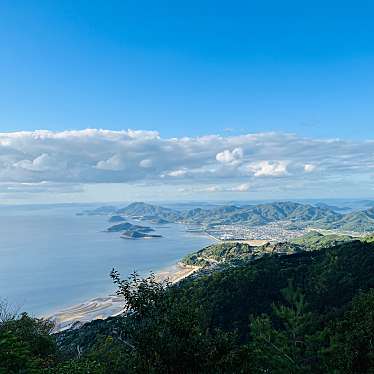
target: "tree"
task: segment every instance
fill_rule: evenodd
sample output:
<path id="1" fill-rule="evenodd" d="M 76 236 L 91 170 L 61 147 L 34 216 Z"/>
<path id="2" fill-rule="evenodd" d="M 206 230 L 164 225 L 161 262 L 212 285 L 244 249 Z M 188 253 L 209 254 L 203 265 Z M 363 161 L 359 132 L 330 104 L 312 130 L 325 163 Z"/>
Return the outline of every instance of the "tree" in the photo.
<path id="1" fill-rule="evenodd" d="M 333 336 L 330 360 L 339 373 L 374 373 L 374 289 L 369 290 L 369 291 L 356 296 L 352 302 L 351 307 L 344 315 L 345 316 L 330 329 Z"/>
<path id="2" fill-rule="evenodd" d="M 119 336 L 113 338 L 127 350 L 129 367 L 135 368 L 134 372 L 149 373 L 171 373 L 214 372 L 232 365 L 233 359 L 232 353 L 236 346 L 235 333 L 227 333 L 217 329 L 211 329 L 204 316 L 204 312 L 198 300 L 186 299 L 184 292 L 177 287 L 170 287 L 170 283 L 166 282 L 158 283 L 153 274 L 146 278 L 141 279 L 136 273 L 131 275 L 128 279 L 122 280 L 117 272 L 113 271 L 111 275 L 118 288 L 117 294 L 123 296 L 126 304 L 125 309 L 127 316 L 124 320 L 124 327 Z"/>
<path id="3" fill-rule="evenodd" d="M 324 331 L 315 331 L 315 319 L 312 313 L 308 311 L 308 306 L 303 295 L 299 289 L 295 289 L 290 281 L 288 287 L 282 291 L 286 304 L 280 305 L 273 305 L 273 312 L 271 316 L 267 315 L 263 315 L 252 319 L 250 326 L 251 336 L 252 340 L 247 347 L 247 351 L 255 372 L 288 373 L 306 373 L 316 372 L 316 360 L 319 356 L 319 351 L 324 343 Z"/>
<path id="4" fill-rule="evenodd" d="M 57 348 L 54 339 L 50 334 L 54 325 L 51 322 L 40 319 L 32 318 L 25 313 L 18 315 L 16 311 L 12 310 L 6 302 L 0 302 L 0 373 L 8 374 L 15 373 L 39 373 L 42 368 L 50 366 L 54 360 Z"/>

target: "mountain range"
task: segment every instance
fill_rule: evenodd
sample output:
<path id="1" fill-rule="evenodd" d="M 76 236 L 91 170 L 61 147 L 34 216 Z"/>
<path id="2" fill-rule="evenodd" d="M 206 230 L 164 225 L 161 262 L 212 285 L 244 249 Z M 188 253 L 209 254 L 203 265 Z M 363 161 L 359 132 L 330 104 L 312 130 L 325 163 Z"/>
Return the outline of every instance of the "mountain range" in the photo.
<path id="1" fill-rule="evenodd" d="M 198 208 L 187 210 L 178 210 L 140 202 L 134 202 L 123 208 L 117 209 L 110 207 L 99 208 L 93 211 L 85 212 L 85 214 L 107 214 L 109 213 L 134 218 L 139 218 L 144 220 L 153 221 L 157 220 L 163 223 L 172 222 L 190 224 L 199 224 L 209 226 L 219 225 L 244 224 L 250 226 L 259 226 L 278 221 L 287 221 L 290 227 L 302 228 L 303 227 L 313 227 L 327 229 L 337 229 L 346 231 L 367 232 L 374 231 L 374 207 L 364 210 L 355 211 L 345 214 L 336 211 L 331 208 L 324 205 L 313 205 L 287 201 L 253 205 L 240 206 L 231 205 L 216 207 L 210 209 Z"/>
<path id="2" fill-rule="evenodd" d="M 304 226 L 311 225 L 320 228 L 362 232 L 369 231 L 374 231 L 374 208 L 370 208 L 362 211 L 356 211 L 345 214 L 339 213 L 328 207 L 310 205 L 293 202 L 277 202 L 239 207 L 233 205 L 220 207 L 209 209 L 197 208 L 185 211 L 179 211 L 167 208 L 160 207 L 149 204 L 136 202 L 119 211 L 120 214 L 132 216 L 156 216 L 171 222 L 182 222 L 192 224 L 220 225 L 225 224 L 246 224 L 250 226 L 257 226 L 279 221 L 290 221 L 295 225 Z"/>

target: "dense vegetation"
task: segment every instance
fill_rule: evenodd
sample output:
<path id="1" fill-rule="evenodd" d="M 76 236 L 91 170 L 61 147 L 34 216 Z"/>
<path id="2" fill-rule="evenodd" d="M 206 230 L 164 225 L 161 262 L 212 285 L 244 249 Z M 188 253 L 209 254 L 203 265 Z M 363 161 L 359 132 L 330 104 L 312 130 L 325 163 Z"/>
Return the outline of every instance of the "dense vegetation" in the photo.
<path id="1" fill-rule="evenodd" d="M 374 219 L 374 208 L 370 208 L 363 211 L 359 211 L 346 214 L 340 220 L 330 223 L 329 228 L 335 229 L 335 228 L 343 230 L 362 231 L 373 231 Z"/>
<path id="2" fill-rule="evenodd" d="M 25 315 L 0 323 L 0 373 L 251 373 L 374 373 L 374 243 L 369 239 L 365 241 L 354 240 L 316 251 L 301 252 L 290 255 L 266 255 L 250 262 L 244 260 L 236 261 L 235 266 L 228 266 L 188 279 L 175 286 L 157 283 L 153 276 L 141 280 L 136 274 L 123 281 L 115 270 L 111 276 L 118 286 L 118 293 L 127 299 L 127 317 L 117 317 L 90 323 L 77 330 L 65 332 L 52 337 L 48 333 L 50 326 L 45 322 L 31 319 Z"/>
<path id="3" fill-rule="evenodd" d="M 290 243 L 294 244 L 299 245 L 301 250 L 319 250 L 319 249 L 332 247 L 342 243 L 352 241 L 353 239 L 352 237 L 347 235 L 331 234 L 324 235 L 316 231 L 312 231 L 302 236 L 291 239 Z"/>
<path id="4" fill-rule="evenodd" d="M 236 263 L 243 260 L 253 260 L 263 256 L 265 254 L 291 254 L 306 251 L 318 250 L 331 247 L 354 240 L 351 236 L 332 234 L 324 235 L 316 231 L 312 231 L 300 237 L 292 239 L 286 242 L 268 243 L 261 246 L 252 246 L 244 242 L 233 242 L 229 241 L 211 245 L 188 255 L 183 258 L 182 262 L 187 265 L 202 266 L 204 267 L 224 263 L 230 262 L 230 264 Z"/>

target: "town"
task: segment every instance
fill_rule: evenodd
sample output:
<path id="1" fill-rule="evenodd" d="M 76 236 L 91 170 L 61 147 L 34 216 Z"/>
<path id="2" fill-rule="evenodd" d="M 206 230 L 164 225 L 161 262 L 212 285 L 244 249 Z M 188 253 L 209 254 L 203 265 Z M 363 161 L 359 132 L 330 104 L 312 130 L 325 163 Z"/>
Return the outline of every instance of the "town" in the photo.
<path id="1" fill-rule="evenodd" d="M 292 238 L 299 237 L 305 234 L 305 229 L 288 229 L 290 222 L 286 221 L 279 221 L 260 226 L 250 226 L 241 224 L 231 225 L 221 225 L 207 228 L 205 232 L 209 235 L 218 240 L 225 241 L 229 240 L 230 241 L 234 240 L 238 241 L 261 240 L 272 242 L 280 242 L 288 240 Z"/>

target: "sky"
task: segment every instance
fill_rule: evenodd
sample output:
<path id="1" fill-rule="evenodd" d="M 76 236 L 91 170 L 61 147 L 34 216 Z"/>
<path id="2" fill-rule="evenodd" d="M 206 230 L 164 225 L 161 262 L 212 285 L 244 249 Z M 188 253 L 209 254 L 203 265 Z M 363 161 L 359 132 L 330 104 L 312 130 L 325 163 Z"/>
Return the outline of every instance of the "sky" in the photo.
<path id="1" fill-rule="evenodd" d="M 374 190 L 374 99 L 374 3 L 370 1 L 229 1 L 112 1 L 16 1 L 3 0 L 0 4 L 0 162 L 0 198 L 2 203 L 132 200 L 179 199 L 270 199 L 338 197 L 372 197 Z"/>

